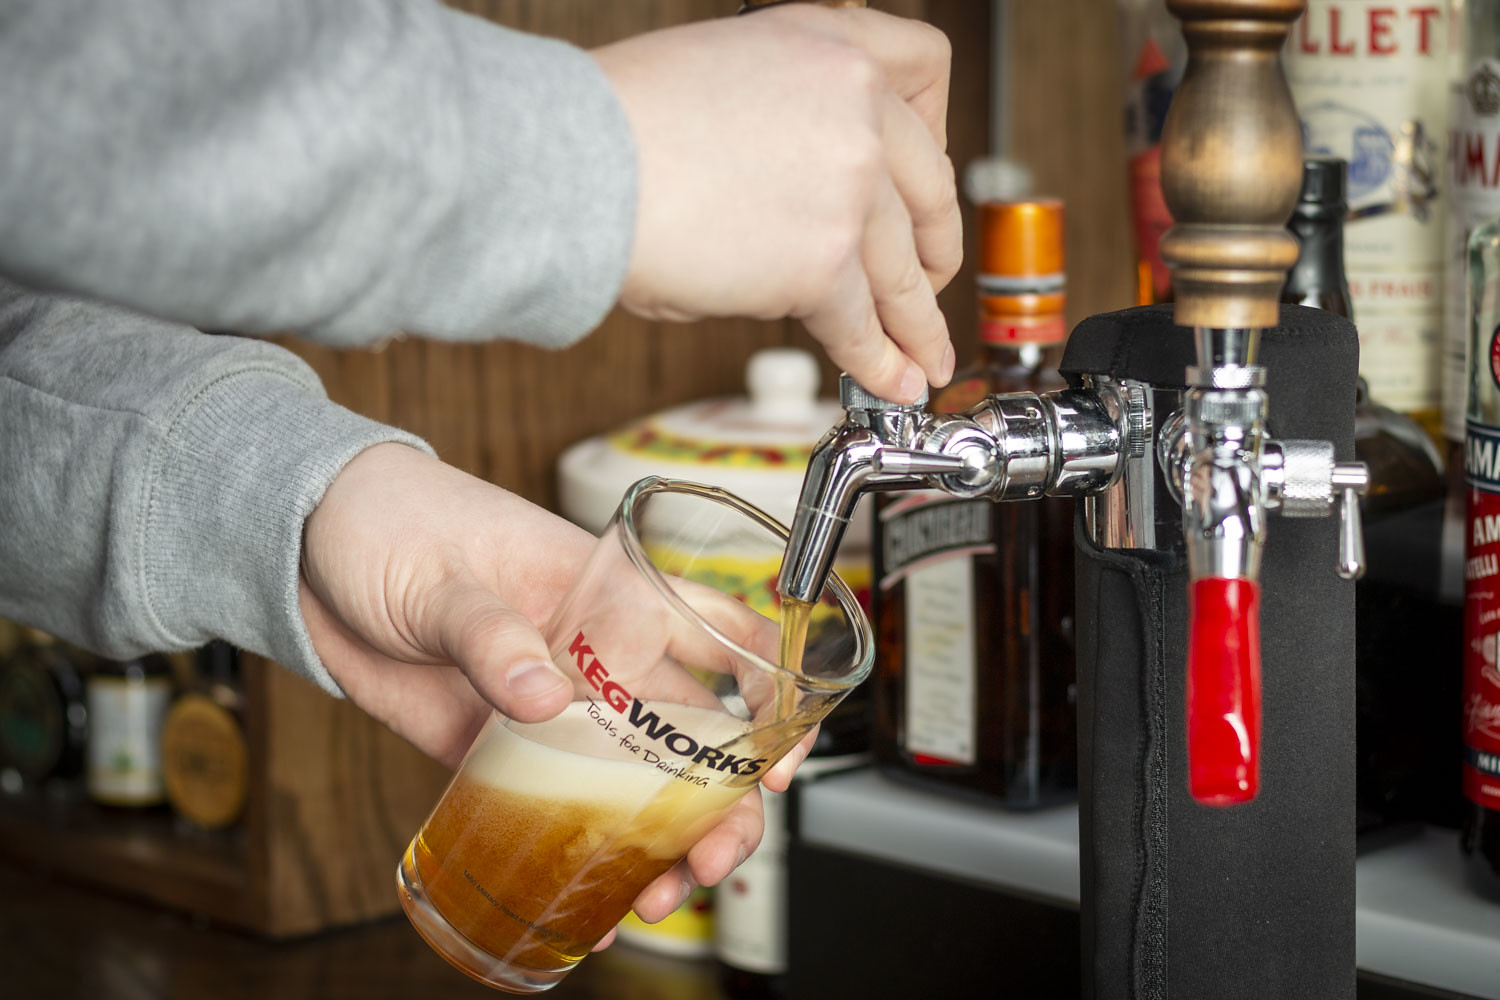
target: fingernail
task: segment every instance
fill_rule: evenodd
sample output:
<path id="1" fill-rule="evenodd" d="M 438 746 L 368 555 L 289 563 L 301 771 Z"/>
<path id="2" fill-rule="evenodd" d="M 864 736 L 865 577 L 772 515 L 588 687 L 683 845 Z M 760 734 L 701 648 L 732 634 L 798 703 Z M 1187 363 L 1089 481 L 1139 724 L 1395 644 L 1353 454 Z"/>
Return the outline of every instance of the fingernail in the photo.
<path id="1" fill-rule="evenodd" d="M 908 366 L 907 370 L 901 381 L 899 391 L 902 401 L 912 401 L 919 397 L 926 384 L 926 379 L 920 368 L 913 364 Z"/>
<path id="2" fill-rule="evenodd" d="M 736 869 L 744 863 L 748 856 L 746 848 L 742 843 L 738 849 L 736 859 L 734 865 Z"/>
<path id="3" fill-rule="evenodd" d="M 949 344 L 946 349 L 941 368 L 942 374 L 941 378 L 944 384 L 951 380 L 956 364 L 956 358 L 953 346 Z"/>
<path id="4" fill-rule="evenodd" d="M 518 662 L 507 675 L 507 689 L 521 699 L 532 699 L 544 696 L 567 685 L 567 680 L 549 660 L 529 659 Z"/>
<path id="5" fill-rule="evenodd" d="M 681 884 L 676 905 L 680 906 L 686 901 L 693 891 L 694 886 L 690 881 L 684 880 Z"/>

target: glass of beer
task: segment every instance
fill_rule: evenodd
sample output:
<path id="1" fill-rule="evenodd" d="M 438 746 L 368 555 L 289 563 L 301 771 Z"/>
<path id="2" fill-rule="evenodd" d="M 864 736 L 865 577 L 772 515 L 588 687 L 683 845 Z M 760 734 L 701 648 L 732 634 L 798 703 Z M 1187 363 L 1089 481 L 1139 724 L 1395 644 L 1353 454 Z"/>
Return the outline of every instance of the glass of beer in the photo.
<path id="1" fill-rule="evenodd" d="M 618 923 L 643 888 L 675 863 L 869 672 L 874 655 L 870 625 L 849 588 L 834 575 L 817 605 L 780 601 L 774 587 L 788 530 L 768 515 L 721 489 L 651 477 L 633 485 L 544 631 L 554 662 L 574 684 L 573 702 L 555 719 L 531 725 L 493 715 L 398 866 L 398 885 L 405 912 L 426 941 L 453 965 L 477 980 L 512 993 L 535 993 L 551 988 Z"/>

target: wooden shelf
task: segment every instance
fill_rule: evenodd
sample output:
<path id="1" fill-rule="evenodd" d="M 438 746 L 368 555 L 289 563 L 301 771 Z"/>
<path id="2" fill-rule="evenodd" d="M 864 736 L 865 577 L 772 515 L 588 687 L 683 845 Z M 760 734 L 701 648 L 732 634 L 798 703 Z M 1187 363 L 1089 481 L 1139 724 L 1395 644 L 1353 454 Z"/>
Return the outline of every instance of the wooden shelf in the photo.
<path id="1" fill-rule="evenodd" d="M 400 910 L 393 876 L 400 856 L 447 782 L 448 773 L 347 702 L 327 696 L 307 682 L 256 656 L 242 655 L 246 732 L 252 764 L 246 813 L 236 830 L 216 835 L 191 830 L 165 808 L 137 811 L 103 807 L 75 795 L 72 799 L 40 792 L 0 797 L 0 857 L 165 905 L 271 937 L 291 937 L 387 916 Z"/>
<path id="2" fill-rule="evenodd" d="M 184 830 L 164 808 L 135 813 L 98 806 L 90 802 L 58 800 L 36 792 L 0 799 L 0 855 L 83 881 L 154 900 L 238 926 L 250 926 L 245 833 L 241 830 L 214 835 Z"/>

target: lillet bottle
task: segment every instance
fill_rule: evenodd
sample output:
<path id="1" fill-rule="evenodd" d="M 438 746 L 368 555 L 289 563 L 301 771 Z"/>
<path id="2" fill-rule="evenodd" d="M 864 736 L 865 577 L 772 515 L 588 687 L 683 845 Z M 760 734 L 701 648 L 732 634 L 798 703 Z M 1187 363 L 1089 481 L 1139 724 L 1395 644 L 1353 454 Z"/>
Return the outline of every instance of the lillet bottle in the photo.
<path id="1" fill-rule="evenodd" d="M 1077 784 L 1072 503 L 1055 497 L 1041 503 L 995 503 L 920 491 L 882 495 L 876 505 L 874 615 L 878 642 L 872 744 L 878 761 L 888 774 L 1011 808 L 1034 808 L 1074 797 Z M 931 403 L 939 413 L 965 409 L 989 393 L 1049 390 L 1063 386 L 1056 370 L 1066 338 L 1062 203 L 1048 201 L 981 204 L 979 303 L 981 346 L 974 366 L 960 373 Z"/>

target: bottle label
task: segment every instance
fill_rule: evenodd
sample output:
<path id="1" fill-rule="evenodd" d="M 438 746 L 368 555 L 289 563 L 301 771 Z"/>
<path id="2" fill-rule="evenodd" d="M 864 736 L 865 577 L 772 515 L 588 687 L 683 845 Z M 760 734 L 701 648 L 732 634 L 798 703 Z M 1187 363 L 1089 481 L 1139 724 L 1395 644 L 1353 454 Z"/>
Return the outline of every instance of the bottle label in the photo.
<path id="1" fill-rule="evenodd" d="M 987 314 L 982 310 L 979 321 L 979 335 L 985 342 L 1009 346 L 1023 344 L 1049 345 L 1059 343 L 1067 338 L 1066 318 L 1059 314 L 1045 314 L 1036 316 Z"/>
<path id="2" fill-rule="evenodd" d="M 992 503 L 986 500 L 956 500 L 936 492 L 921 492 L 902 498 L 882 511 L 883 590 L 904 582 L 905 626 L 905 688 L 904 749 L 922 764 L 972 765 L 977 760 L 976 666 L 973 556 L 996 551 L 991 536 Z"/>
<path id="3" fill-rule="evenodd" d="M 1435 410 L 1439 404 L 1444 210 L 1439 203 L 1442 145 L 1448 111 L 1443 73 L 1445 9 L 1440 3 L 1374 3 L 1351 0 L 1309 0 L 1306 12 L 1289 34 L 1284 63 L 1303 125 L 1305 153 L 1341 157 L 1347 161 L 1351 217 L 1345 231 L 1345 258 L 1361 349 L 1360 367 L 1376 400 L 1404 411 Z"/>
<path id="4" fill-rule="evenodd" d="M 1467 385 L 1467 356 L 1470 333 L 1470 298 L 1467 242 L 1474 229 L 1500 215 L 1500 58 L 1479 58 L 1471 61 L 1464 77 L 1456 82 L 1451 94 L 1451 123 L 1449 136 L 1450 190 L 1448 228 L 1445 257 L 1444 378 L 1444 435 L 1453 441 L 1463 438 Z"/>
<path id="5" fill-rule="evenodd" d="M 720 886 L 716 901 L 715 947 L 718 958 L 729 966 L 767 975 L 779 975 L 787 970 L 787 905 L 786 860 L 787 842 L 785 793 L 773 793 L 763 787 L 761 791 L 764 814 L 764 832 L 759 846 Z"/>
<path id="6" fill-rule="evenodd" d="M 172 706 L 164 723 L 162 741 L 164 780 L 169 801 L 177 811 L 199 826 L 211 829 L 229 825 L 237 819 L 244 807 L 249 792 L 249 753 L 243 729 L 229 710 L 202 694 L 186 694 Z"/>
<path id="7" fill-rule="evenodd" d="M 171 691 L 170 681 L 159 677 L 131 680 L 95 676 L 88 681 L 87 694 L 89 724 L 88 757 L 88 786 L 91 796 L 107 802 L 125 805 L 144 805 L 162 801 L 165 794 L 162 764 L 162 731 Z"/>
<path id="8" fill-rule="evenodd" d="M 1463 790 L 1470 801 L 1500 811 L 1500 671 L 1497 667 L 1497 648 L 1500 644 L 1500 428 L 1472 421 L 1468 421 L 1465 454 L 1465 473 L 1469 485 L 1468 530 L 1465 565 L 1465 639 L 1463 743 L 1464 747 Z M 1493 373 L 1485 373 L 1490 382 L 1496 381 Z"/>

